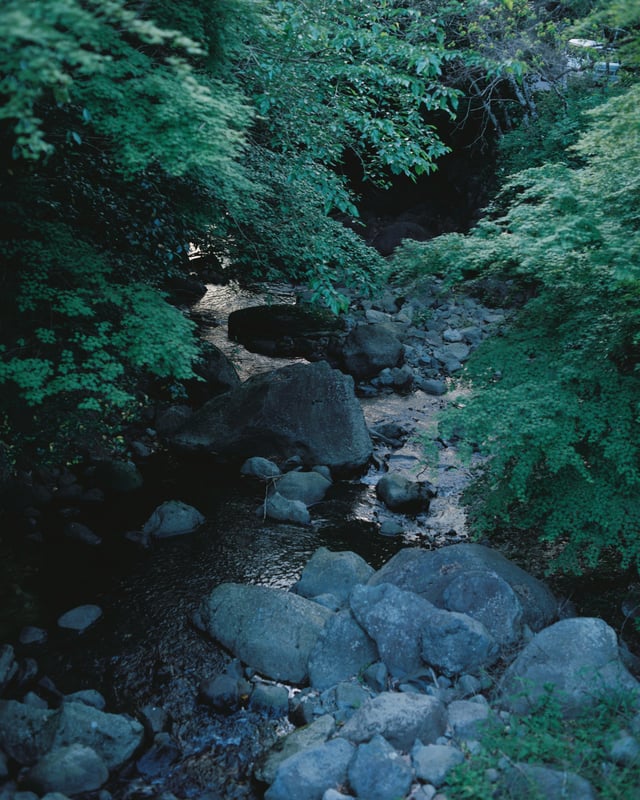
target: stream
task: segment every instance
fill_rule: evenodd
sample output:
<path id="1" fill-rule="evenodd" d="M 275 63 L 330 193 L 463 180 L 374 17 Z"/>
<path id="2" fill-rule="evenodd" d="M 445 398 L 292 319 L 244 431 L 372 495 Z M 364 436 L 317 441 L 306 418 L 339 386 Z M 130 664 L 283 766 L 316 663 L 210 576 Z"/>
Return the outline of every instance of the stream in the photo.
<path id="1" fill-rule="evenodd" d="M 452 446 L 442 446 L 437 464 L 426 465 L 419 434 L 429 433 L 437 413 L 448 403 L 457 401 L 461 390 L 453 388 L 441 398 L 419 391 L 403 396 L 387 392 L 361 400 L 368 427 L 393 420 L 412 432 L 404 446 L 394 449 L 376 442 L 374 465 L 361 478 L 335 483 L 325 500 L 313 507 L 310 528 L 265 521 L 259 511 L 261 497 L 236 477 L 204 463 L 185 463 L 162 453 L 141 467 L 146 487 L 90 522 L 105 544 L 97 550 L 59 542 L 43 546 L 40 567 L 26 585 L 38 599 L 37 624 L 50 631 L 49 647 L 37 656 L 39 666 L 62 693 L 93 687 L 106 697 L 108 711 L 138 715 L 147 707 L 161 708 L 169 717 L 168 729 L 179 747 L 181 757 L 131 765 L 107 787 L 115 799 L 155 797 L 167 791 L 180 798 L 205 797 L 209 800 L 259 799 L 263 790 L 250 779 L 256 759 L 290 724 L 245 708 L 227 716 L 215 713 L 197 699 L 199 683 L 222 672 L 232 659 L 195 629 L 190 620 L 202 599 L 219 583 L 229 581 L 288 588 L 298 579 L 306 562 L 318 547 L 355 551 L 377 569 L 403 546 L 437 547 L 467 539 L 467 520 L 458 498 L 470 479 L 474 464 L 463 465 Z M 291 359 L 276 359 L 252 353 L 227 338 L 226 317 L 234 309 L 271 301 L 269 297 L 227 286 L 214 286 L 189 310 L 205 337 L 231 357 L 241 378 L 291 363 Z M 194 534 L 155 541 L 145 550 L 123 539 L 122 532 L 140 528 L 157 505 L 171 498 L 192 504 L 206 516 L 206 523 Z M 375 497 L 375 484 L 387 468 L 432 482 L 439 489 L 428 513 L 410 517 L 387 511 Z M 56 629 L 55 620 L 61 612 L 81 603 L 97 603 L 104 611 L 103 621 L 80 637 L 69 637 Z M 389 519 L 398 523 L 402 532 L 395 536 L 380 535 L 380 525 Z M 278 303 L 291 301 L 293 295 L 284 287 L 273 291 Z"/>

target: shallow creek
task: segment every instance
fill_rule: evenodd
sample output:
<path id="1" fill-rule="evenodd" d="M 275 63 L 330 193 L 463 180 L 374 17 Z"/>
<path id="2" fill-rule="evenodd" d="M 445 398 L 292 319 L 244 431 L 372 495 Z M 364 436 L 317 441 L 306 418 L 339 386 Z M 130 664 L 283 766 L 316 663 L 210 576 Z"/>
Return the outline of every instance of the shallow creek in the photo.
<path id="1" fill-rule="evenodd" d="M 377 568 L 404 545 L 436 546 L 466 538 L 466 520 L 457 499 L 469 476 L 451 447 L 442 449 L 439 464 L 426 468 L 418 435 L 428 429 L 436 414 L 453 395 L 437 398 L 418 392 L 405 397 L 389 394 L 361 401 L 368 426 L 390 421 L 398 422 L 414 433 L 403 447 L 392 451 L 384 445 L 376 446 L 376 463 L 363 478 L 336 484 L 325 501 L 312 508 L 313 526 L 306 528 L 264 521 L 258 512 L 261 499 L 233 477 L 210 471 L 209 465 L 177 463 L 168 458 L 151 462 L 146 471 L 144 496 L 119 509 L 97 530 L 108 539 L 108 526 L 139 529 L 158 502 L 176 498 L 196 506 L 208 519 L 196 534 L 155 542 L 147 552 L 121 543 L 89 560 L 69 550 L 60 569 L 51 570 L 39 589 L 45 617 L 50 614 L 50 631 L 57 613 L 83 601 L 100 604 L 106 613 L 102 623 L 79 639 L 59 638 L 41 664 L 63 692 L 91 686 L 106 694 L 109 710 L 135 713 L 145 705 L 160 706 L 171 715 L 171 732 L 184 754 L 174 766 L 164 765 L 157 773 L 137 778 L 134 771 L 111 788 L 116 797 L 143 797 L 170 790 L 179 797 L 256 798 L 262 794 L 250 779 L 253 760 L 287 723 L 242 710 L 226 718 L 197 702 L 198 683 L 222 670 L 230 658 L 193 628 L 190 618 L 204 596 L 223 580 L 288 588 L 295 582 L 312 553 L 321 545 L 334 550 L 354 550 Z M 226 317 L 233 309 L 270 300 L 233 287 L 211 287 L 205 297 L 190 310 L 206 337 L 233 359 L 241 379 L 291 362 L 252 354 L 227 338 Z M 387 466 L 433 482 L 440 491 L 429 514 L 413 518 L 387 512 L 375 498 L 375 484 Z M 391 517 L 400 523 L 404 533 L 393 537 L 380 536 L 379 525 Z M 284 289 L 274 300 L 285 303 L 289 297 Z M 75 576 L 65 588 L 65 574 Z"/>

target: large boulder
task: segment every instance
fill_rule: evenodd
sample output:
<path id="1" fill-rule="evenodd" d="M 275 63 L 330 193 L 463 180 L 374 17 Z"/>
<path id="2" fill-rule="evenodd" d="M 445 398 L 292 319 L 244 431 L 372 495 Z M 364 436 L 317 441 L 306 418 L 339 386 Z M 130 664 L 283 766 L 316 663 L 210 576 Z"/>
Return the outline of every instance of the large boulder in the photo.
<path id="1" fill-rule="evenodd" d="M 270 678 L 299 684 L 307 681 L 309 656 L 320 634 L 333 614 L 330 610 L 312 601 L 286 591 L 269 587 L 226 583 L 216 587 L 200 606 L 200 618 L 205 631 L 244 662 Z"/>
<path id="2" fill-rule="evenodd" d="M 284 304 L 266 305 L 248 307 L 231 312 L 228 319 L 229 338 L 241 343 L 249 350 L 267 355 L 298 356 L 315 359 L 325 354 L 330 340 L 343 326 L 342 320 L 327 310 L 300 305 Z"/>
<path id="3" fill-rule="evenodd" d="M 240 383 L 240 379 L 234 365 L 226 355 L 211 343 L 205 342 L 202 348 L 201 359 L 194 364 L 194 371 L 198 377 L 185 382 L 185 386 L 190 401 L 194 406 L 198 406 L 212 398 L 237 387 Z"/>
<path id="4" fill-rule="evenodd" d="M 459 675 L 463 673 L 476 674 L 495 663 L 499 655 L 499 649 L 495 640 L 482 623 L 465 614 L 438 609 L 434 609 L 425 622 L 422 631 L 422 656 L 424 661 L 447 676 Z"/>
<path id="5" fill-rule="evenodd" d="M 351 610 L 361 626 L 376 643 L 381 658 L 393 676 L 403 676 L 422 670 L 421 646 L 422 632 L 431 614 L 436 610 L 433 605 L 414 593 L 402 590 L 390 584 L 381 584 L 377 586 L 358 585 L 354 588 L 350 600 Z"/>
<path id="6" fill-rule="evenodd" d="M 412 783 L 412 768 L 391 745 L 380 735 L 375 735 L 370 742 L 359 745 L 355 755 L 350 764 L 348 772 L 349 782 L 357 797 L 369 800 L 396 800 L 404 796 L 408 793 Z"/>
<path id="7" fill-rule="evenodd" d="M 404 351 L 402 343 L 388 326 L 380 323 L 374 324 L 360 324 L 353 328 L 344 341 L 342 349 L 342 358 L 345 371 L 357 380 L 361 380 L 371 378 L 379 374 L 383 369 L 396 367 L 402 360 Z"/>
<path id="8" fill-rule="evenodd" d="M 517 713 L 525 713 L 550 691 L 561 704 L 566 715 L 570 716 L 597 702 L 603 696 L 621 691 L 638 690 L 640 686 L 620 660 L 616 633 L 603 620 L 596 618 L 573 618 L 560 621 L 538 633 L 526 646 L 506 671 L 500 685 L 503 706 Z"/>
<path id="9" fill-rule="evenodd" d="M 298 753 L 285 760 L 278 768 L 274 782 L 264 795 L 265 800 L 322 800 L 324 793 L 329 789 L 346 784 L 348 766 L 353 756 L 354 748 L 350 743 L 341 738 L 336 738 L 316 747 Z"/>
<path id="10" fill-rule="evenodd" d="M 357 675 L 377 659 L 378 655 L 375 644 L 356 622 L 348 611 L 344 610 L 334 615 L 320 635 L 310 656 L 309 663 L 310 684 L 315 688 L 323 690 L 337 684 L 341 681 Z"/>
<path id="11" fill-rule="evenodd" d="M 352 378 L 332 368 L 324 361 L 311 364 L 298 363 L 252 377 L 236 388 L 208 402 L 185 422 L 170 438 L 174 446 L 182 451 L 208 454 L 221 462 L 237 462 L 238 466 L 251 456 L 261 456 L 278 462 L 297 455 L 308 468 L 318 464 L 327 465 L 333 473 L 352 473 L 363 469 L 372 455 L 372 445 L 361 408 L 355 396 Z"/>
<path id="12" fill-rule="evenodd" d="M 61 793 L 68 796 L 97 790 L 105 784 L 109 776 L 108 770 L 103 760 L 92 748 L 79 744 L 73 744 L 66 747 L 58 748 L 45 755 L 29 770 L 24 779 L 24 785 L 42 795 L 51 792 Z"/>
<path id="13" fill-rule="evenodd" d="M 299 581 L 294 585 L 294 591 L 302 596 L 310 598 L 331 594 L 341 603 L 346 602 L 352 590 L 356 585 L 366 583 L 374 573 L 373 568 L 359 555 L 351 551 L 332 552 L 325 547 L 320 547 L 313 554 L 305 566 Z"/>
<path id="14" fill-rule="evenodd" d="M 346 723 L 340 731 L 340 735 L 356 744 L 369 741 L 377 734 L 381 734 L 391 745 L 404 752 L 409 752 L 418 738 L 422 744 L 434 743 L 445 732 L 447 725 L 447 716 L 445 708 L 440 701 L 432 696 L 414 693 L 384 692 L 364 703 Z"/>
<path id="15" fill-rule="evenodd" d="M 507 583 L 515 593 L 522 607 L 522 622 L 536 632 L 549 625 L 557 617 L 557 602 L 548 587 L 493 549 L 474 543 L 461 543 L 430 551 L 417 548 L 406 548 L 400 551 L 392 558 L 370 579 L 369 584 L 391 583 L 403 589 L 413 591 L 440 608 L 459 611 L 466 609 L 466 613 L 473 617 L 472 608 L 480 602 L 483 609 L 491 607 L 491 598 L 480 601 L 475 592 L 479 582 L 470 584 L 474 591 L 473 602 L 465 603 L 463 598 L 466 591 L 464 577 L 456 582 L 460 596 L 459 602 L 452 603 L 452 594 L 446 591 L 455 580 L 469 573 L 486 573 L 497 576 Z M 497 587 L 495 582 L 487 584 L 493 595 Z M 504 641 L 495 630 L 490 630 L 496 639 Z M 449 608 L 449 604 L 454 604 L 456 608 Z"/>

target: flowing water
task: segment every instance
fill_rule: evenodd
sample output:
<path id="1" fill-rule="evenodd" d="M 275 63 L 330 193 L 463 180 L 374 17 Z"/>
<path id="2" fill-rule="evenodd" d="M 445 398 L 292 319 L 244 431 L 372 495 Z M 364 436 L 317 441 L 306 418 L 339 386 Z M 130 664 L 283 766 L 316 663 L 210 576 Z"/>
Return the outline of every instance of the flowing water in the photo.
<path id="1" fill-rule="evenodd" d="M 91 523 L 107 545 L 89 556 L 78 545 L 58 547 L 42 556 L 50 564 L 37 575 L 42 621 L 47 622 L 54 638 L 41 664 L 63 692 L 95 687 L 107 696 L 109 710 L 135 714 L 146 705 L 160 706 L 171 715 L 171 732 L 184 753 L 176 764 L 159 766 L 156 774 L 126 774 L 111 787 L 117 797 L 147 797 L 152 792 L 173 791 L 178 797 L 259 798 L 262 790 L 250 781 L 253 760 L 287 723 L 243 710 L 224 718 L 198 702 L 198 683 L 222 671 L 230 657 L 193 627 L 190 620 L 202 599 L 220 582 L 230 581 L 288 588 L 297 580 L 306 562 L 319 546 L 357 552 L 377 569 L 401 547 L 415 545 L 434 547 L 466 538 L 466 520 L 457 498 L 471 476 L 452 447 L 442 447 L 437 462 L 425 467 L 420 435 L 429 432 L 435 415 L 455 394 L 440 399 L 418 392 L 405 397 L 389 394 L 361 401 L 368 426 L 394 420 L 412 433 L 402 448 L 376 447 L 376 463 L 363 478 L 336 484 L 323 502 L 312 508 L 312 525 L 307 528 L 265 521 L 260 514 L 261 498 L 237 480 L 205 463 L 184 464 L 165 457 L 151 461 L 145 471 L 145 490 Z M 269 297 L 227 286 L 210 288 L 205 297 L 190 309 L 204 336 L 231 357 L 241 378 L 291 363 L 291 359 L 275 359 L 251 353 L 227 338 L 226 319 L 232 309 L 271 301 Z M 149 550 L 139 550 L 122 539 L 124 530 L 140 528 L 158 503 L 173 498 L 196 506 L 208 519 L 195 534 L 154 542 Z M 412 518 L 385 510 L 375 497 L 375 484 L 387 468 L 433 482 L 439 490 L 429 513 Z M 101 623 L 81 638 L 66 638 L 55 633 L 55 616 L 68 607 L 87 602 L 100 604 L 106 614 Z M 403 532 L 396 537 L 380 536 L 379 524 L 391 518 L 401 525 Z M 293 295 L 284 287 L 273 292 L 276 302 L 293 302 Z"/>

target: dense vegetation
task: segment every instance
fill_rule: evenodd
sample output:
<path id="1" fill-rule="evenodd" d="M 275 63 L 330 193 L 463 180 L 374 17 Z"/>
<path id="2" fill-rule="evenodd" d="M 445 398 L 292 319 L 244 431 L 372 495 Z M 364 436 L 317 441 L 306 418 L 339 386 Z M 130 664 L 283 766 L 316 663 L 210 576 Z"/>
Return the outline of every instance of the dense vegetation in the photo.
<path id="1" fill-rule="evenodd" d="M 499 276 L 530 297 L 512 328 L 480 349 L 467 372 L 472 395 L 463 409 L 456 409 L 444 426 L 461 434 L 469 446 L 480 448 L 489 458 L 482 477 L 470 492 L 479 533 L 500 529 L 543 538 L 554 557 L 549 567 L 579 572 L 612 557 L 623 566 L 640 565 L 640 377 L 638 373 L 640 265 L 640 86 L 635 82 L 640 11 L 623 4 L 606 5 L 577 30 L 593 35 L 586 23 L 606 25 L 623 41 L 628 70 L 615 82 L 575 84 L 554 103 L 550 98 L 537 121 L 504 138 L 505 183 L 482 222 L 467 236 L 453 234 L 405 248 L 397 255 L 395 269 L 404 276 L 438 272 L 454 281 L 463 276 Z"/>

